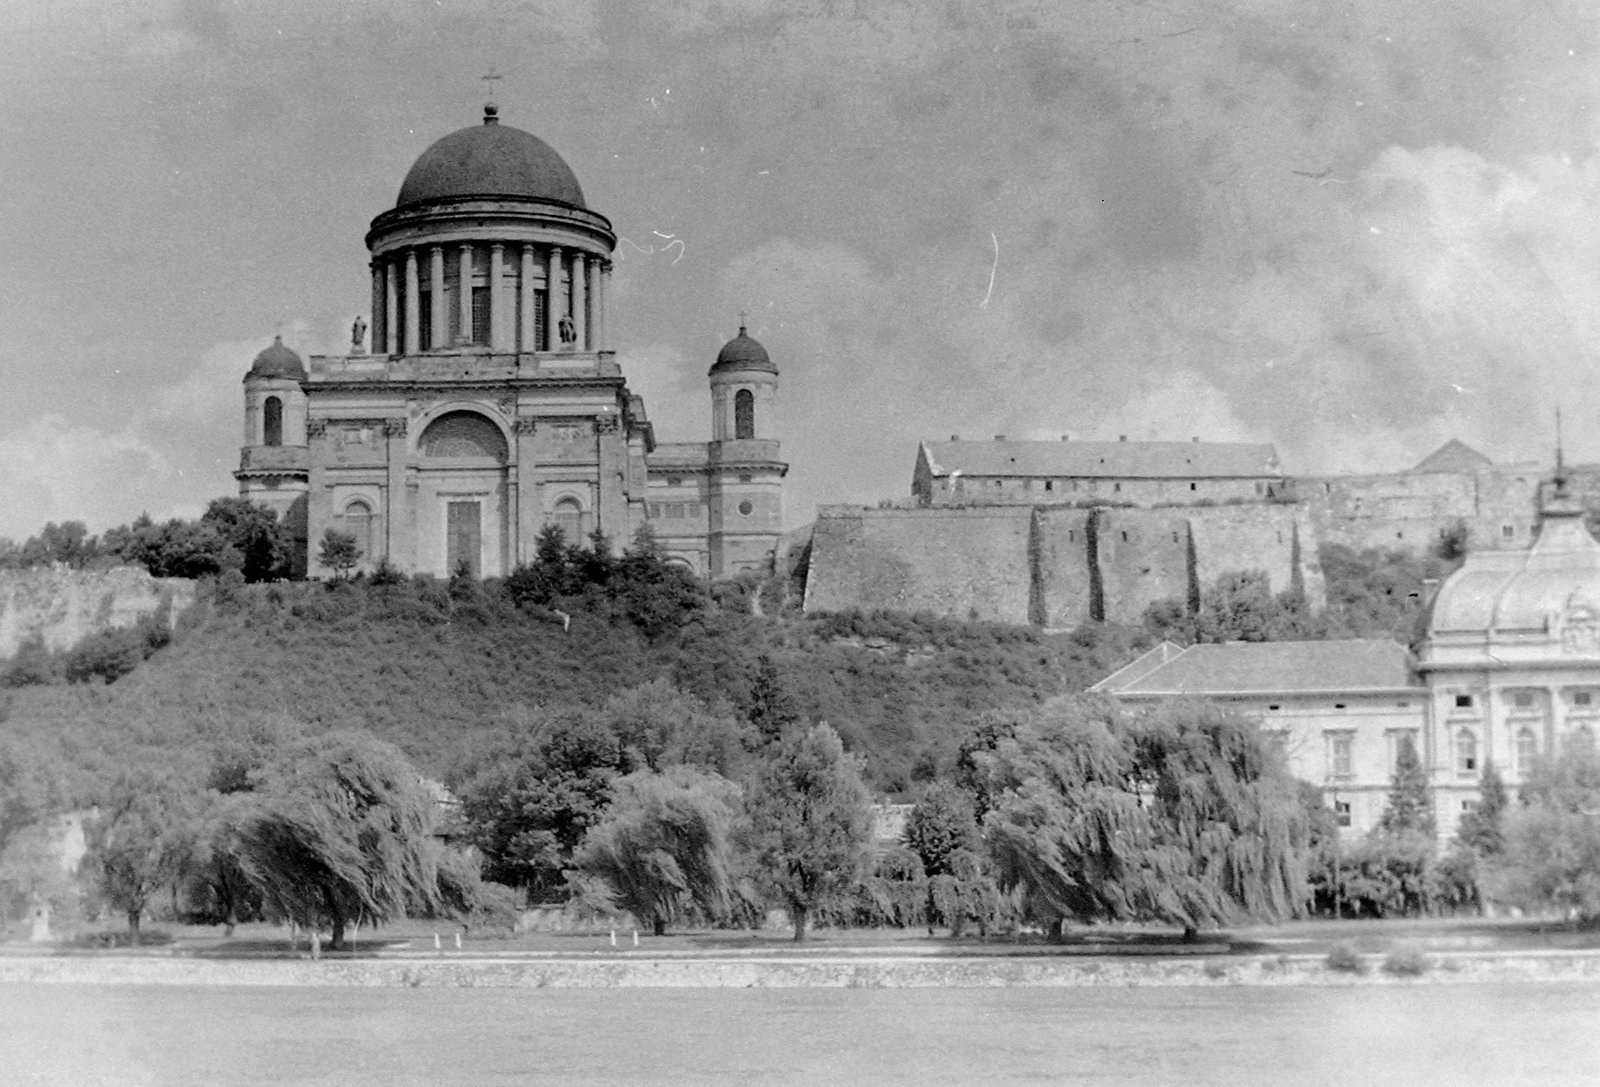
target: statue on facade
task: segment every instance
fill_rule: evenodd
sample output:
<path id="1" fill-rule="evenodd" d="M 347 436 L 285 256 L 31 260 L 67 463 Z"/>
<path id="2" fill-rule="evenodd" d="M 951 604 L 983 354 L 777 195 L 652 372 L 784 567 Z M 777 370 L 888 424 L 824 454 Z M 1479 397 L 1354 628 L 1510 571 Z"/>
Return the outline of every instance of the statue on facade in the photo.
<path id="1" fill-rule="evenodd" d="M 367 323 L 363 316 L 358 314 L 354 321 L 351 332 L 351 354 L 364 354 L 365 339 L 368 327 Z"/>
<path id="2" fill-rule="evenodd" d="M 559 336 L 564 350 L 572 350 L 576 342 L 576 331 L 575 324 L 570 313 L 562 316 L 558 323 Z"/>

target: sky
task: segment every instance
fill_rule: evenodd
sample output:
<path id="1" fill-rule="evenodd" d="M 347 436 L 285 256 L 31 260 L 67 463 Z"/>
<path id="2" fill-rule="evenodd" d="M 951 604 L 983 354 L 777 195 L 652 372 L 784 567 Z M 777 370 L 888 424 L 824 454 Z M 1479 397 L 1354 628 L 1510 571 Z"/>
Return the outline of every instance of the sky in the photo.
<path id="1" fill-rule="evenodd" d="M 503 122 L 538 134 L 562 154 L 618 235 L 607 330 L 663 441 L 709 438 L 708 368 L 743 312 L 778 366 L 788 525 L 806 524 L 816 505 L 908 496 L 917 441 L 950 437 L 1200 439 L 1275 442 L 1288 472 L 1398 471 L 1455 436 L 1499 460 L 1550 459 L 1559 402 L 1569 459 L 1600 460 L 1600 121 L 1600 6 L 1575 2 L 938 0 L 529 0 L 0 0 L 0 536 L 25 539 L 48 521 L 83 520 L 96 532 L 139 515 L 192 516 L 236 486 L 244 371 L 277 332 L 302 355 L 340 350 L 370 291 L 363 234 L 430 142 L 480 119 L 490 69 Z"/>

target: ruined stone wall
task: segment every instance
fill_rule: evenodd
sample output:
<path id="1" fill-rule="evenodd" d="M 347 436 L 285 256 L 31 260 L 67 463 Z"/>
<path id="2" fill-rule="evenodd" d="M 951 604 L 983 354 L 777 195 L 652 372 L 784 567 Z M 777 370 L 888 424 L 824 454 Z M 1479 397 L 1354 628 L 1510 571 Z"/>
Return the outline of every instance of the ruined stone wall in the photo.
<path id="1" fill-rule="evenodd" d="M 1030 559 L 1031 508 L 925 509 L 880 509 L 826 506 L 818 508 L 805 596 L 805 611 L 880 609 L 908 612 L 927 611 L 954 618 L 1029 623 L 1032 582 Z"/>
<path id="2" fill-rule="evenodd" d="M 50 649 L 67 649 L 91 633 L 128 627 L 168 606 L 171 619 L 195 601 L 195 583 L 186 579 L 154 579 L 143 568 L 123 566 L 100 570 L 77 570 L 65 568 L 39 568 L 23 571 L 0 571 L 0 659 L 13 656 L 22 642 L 38 634 Z"/>
<path id="3" fill-rule="evenodd" d="M 1038 625 L 1050 629 L 1070 629 L 1094 618 L 1133 624 L 1156 600 L 1190 597 L 1192 576 L 1206 586 L 1227 570 L 1263 570 L 1278 593 L 1300 583 L 1314 607 L 1321 607 L 1325 594 L 1316 555 L 1316 529 L 1304 508 L 1282 504 L 1243 504 L 1234 506 L 1076 509 L 1071 507 L 876 509 L 825 506 L 818 513 L 805 598 L 806 611 L 882 609 Z"/>

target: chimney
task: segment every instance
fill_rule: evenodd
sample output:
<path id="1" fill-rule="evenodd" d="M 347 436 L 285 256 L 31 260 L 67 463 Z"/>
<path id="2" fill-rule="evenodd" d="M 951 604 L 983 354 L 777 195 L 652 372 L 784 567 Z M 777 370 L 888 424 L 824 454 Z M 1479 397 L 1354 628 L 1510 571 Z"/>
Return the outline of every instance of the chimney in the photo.
<path id="1" fill-rule="evenodd" d="M 994 441 L 1005 441 L 1007 437 L 1003 434 L 998 434 L 994 436 Z"/>
<path id="2" fill-rule="evenodd" d="M 1063 433 L 1060 437 L 1061 441 L 1065 442 L 1069 441 L 1069 435 Z"/>
<path id="3" fill-rule="evenodd" d="M 1127 435 L 1119 435 L 1118 442 L 1127 442 Z"/>
<path id="4" fill-rule="evenodd" d="M 961 439 L 959 434 L 953 434 L 949 437 L 951 442 L 959 442 Z"/>
<path id="5" fill-rule="evenodd" d="M 1195 436 L 1191 438 L 1192 443 L 1198 444 L 1200 440 L 1198 436 Z"/>

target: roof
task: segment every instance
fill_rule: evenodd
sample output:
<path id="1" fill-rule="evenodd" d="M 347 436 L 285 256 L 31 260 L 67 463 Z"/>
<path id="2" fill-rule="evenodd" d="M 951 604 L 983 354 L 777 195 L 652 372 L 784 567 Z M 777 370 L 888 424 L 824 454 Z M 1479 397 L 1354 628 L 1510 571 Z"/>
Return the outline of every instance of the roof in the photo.
<path id="1" fill-rule="evenodd" d="M 1155 697 L 1256 694 L 1337 693 L 1389 692 L 1421 687 L 1408 649 L 1393 640 L 1351 640 L 1206 644 L 1194 645 L 1152 668 L 1136 669 L 1150 654 L 1091 688 L 1116 696 Z"/>
<path id="2" fill-rule="evenodd" d="M 436 141 L 418 158 L 404 179 L 395 206 L 400 207 L 443 199 L 477 196 L 506 196 L 544 200 L 585 208 L 584 196 L 573 171 L 555 150 L 533 134 L 498 123 L 497 108 L 486 105 L 483 124 L 458 130 Z"/>
<path id="3" fill-rule="evenodd" d="M 304 381 L 307 376 L 303 361 L 294 351 L 284 346 L 280 336 L 275 336 L 273 343 L 257 355 L 246 378 L 285 378 Z"/>
<path id="4" fill-rule="evenodd" d="M 778 374 L 777 368 L 762 345 L 746 333 L 745 327 L 741 325 L 738 334 L 724 345 L 709 372 L 714 374 L 732 371 L 757 371 Z"/>
<path id="5" fill-rule="evenodd" d="M 1268 444 L 1177 442 L 997 441 L 922 442 L 933 475 L 1030 476 L 1129 478 L 1257 478 L 1281 476 L 1275 446 Z"/>
<path id="6" fill-rule="evenodd" d="M 1415 466 L 1412 471 L 1418 473 L 1473 473 L 1492 466 L 1493 462 L 1488 457 L 1458 440 L 1451 439 Z"/>
<path id="7" fill-rule="evenodd" d="M 1582 509 L 1563 494 L 1547 502 L 1538 537 L 1530 549 L 1518 551 L 1473 551 L 1440 588 L 1430 607 L 1429 634 L 1470 633 L 1475 635 L 1501 631 L 1551 631 L 1582 613 L 1600 620 L 1600 546 L 1585 528 Z"/>

